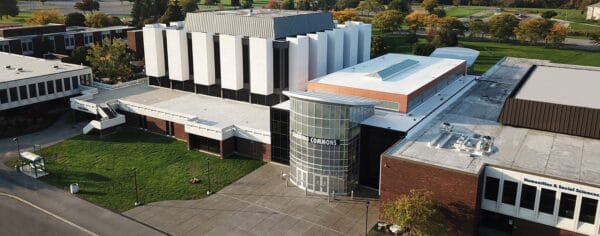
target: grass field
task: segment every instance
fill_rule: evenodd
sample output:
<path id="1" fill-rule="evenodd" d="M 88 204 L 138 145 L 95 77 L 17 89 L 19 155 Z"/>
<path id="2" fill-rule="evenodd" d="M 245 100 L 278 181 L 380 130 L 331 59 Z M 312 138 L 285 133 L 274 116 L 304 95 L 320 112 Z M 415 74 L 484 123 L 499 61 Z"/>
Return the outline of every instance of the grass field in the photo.
<path id="1" fill-rule="evenodd" d="M 456 7 L 454 6 L 450 6 L 445 8 L 446 12 L 447 15 L 459 18 L 464 17 L 470 16 L 479 12 L 481 12 L 490 9 L 494 9 L 489 7 L 475 6 L 460 6 Z"/>
<path id="2" fill-rule="evenodd" d="M 137 168 L 137 177 L 141 200 L 146 203 L 164 200 L 183 199 L 196 199 L 204 197 L 208 188 L 207 177 L 207 162 L 210 161 L 211 191 L 217 191 L 254 170 L 262 165 L 263 161 L 236 156 L 225 159 L 220 159 L 214 156 L 200 152 L 187 150 L 187 146 L 184 142 L 134 129 L 127 128 L 103 137 L 95 136 L 77 136 L 37 152 L 46 158 L 46 163 L 49 174 L 40 180 L 67 190 L 70 183 L 79 183 L 80 189 L 78 196 L 101 206 L 120 212 L 133 208 L 135 200 L 135 192 L 132 168 Z M 199 184 L 190 184 L 189 180 L 194 177 L 201 179 Z"/>
<path id="3" fill-rule="evenodd" d="M 25 23 L 25 20 L 31 17 L 31 12 L 20 12 L 17 16 L 13 17 L 9 16 L 0 18 L 0 23 L 17 23 L 21 24 Z"/>

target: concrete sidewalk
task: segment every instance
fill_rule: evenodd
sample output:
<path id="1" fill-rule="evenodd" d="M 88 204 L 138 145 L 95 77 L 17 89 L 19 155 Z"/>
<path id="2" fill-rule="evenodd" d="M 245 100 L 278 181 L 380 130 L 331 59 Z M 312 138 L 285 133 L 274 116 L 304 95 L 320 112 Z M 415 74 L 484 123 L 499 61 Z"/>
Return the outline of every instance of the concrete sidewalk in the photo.
<path id="1" fill-rule="evenodd" d="M 326 196 L 318 196 L 310 194 L 306 197 L 304 191 L 292 186 L 286 187 L 279 175 L 282 171 L 286 173 L 289 167 L 268 163 L 211 196 L 197 200 L 155 202 L 129 210 L 124 214 L 170 233 L 178 235 L 216 235 L 220 236 L 229 235 L 364 235 L 366 225 L 370 228 L 378 221 L 378 200 L 376 195 L 371 197 L 358 197 L 351 201 L 348 197 L 340 197 L 329 202 Z M 370 201 L 368 220 L 366 224 L 366 201 Z"/>

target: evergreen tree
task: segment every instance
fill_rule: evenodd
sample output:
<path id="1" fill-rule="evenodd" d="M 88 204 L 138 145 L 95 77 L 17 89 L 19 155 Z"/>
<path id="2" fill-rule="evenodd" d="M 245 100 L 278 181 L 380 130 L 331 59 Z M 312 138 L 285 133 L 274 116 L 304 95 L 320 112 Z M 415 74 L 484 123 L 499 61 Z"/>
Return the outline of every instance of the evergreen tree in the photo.
<path id="1" fill-rule="evenodd" d="M 183 20 L 184 18 L 182 14 L 181 8 L 179 4 L 178 0 L 175 0 L 169 4 L 164 14 L 161 16 L 160 21 L 161 23 L 165 23 L 166 24 L 170 22 L 179 21 Z"/>
<path id="2" fill-rule="evenodd" d="M 14 17 L 18 15 L 19 13 L 19 8 L 17 4 L 17 0 L 0 0 L 0 18 L 4 17 L 5 16 L 10 16 Z"/>
<path id="3" fill-rule="evenodd" d="M 147 6 L 145 1 L 143 0 L 135 0 L 132 7 L 131 14 L 132 21 L 131 24 L 136 27 L 142 27 L 145 19 L 148 18 L 148 6 Z"/>

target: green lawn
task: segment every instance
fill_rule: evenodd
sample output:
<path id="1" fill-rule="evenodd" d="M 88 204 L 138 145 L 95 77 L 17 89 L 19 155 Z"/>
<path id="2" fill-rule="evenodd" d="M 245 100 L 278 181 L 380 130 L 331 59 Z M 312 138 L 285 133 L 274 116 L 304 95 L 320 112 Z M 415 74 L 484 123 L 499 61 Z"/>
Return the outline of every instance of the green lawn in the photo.
<path id="1" fill-rule="evenodd" d="M 20 12 L 17 16 L 13 17 L 10 16 L 6 17 L 1 17 L 0 19 L 0 23 L 21 23 L 19 24 L 25 23 L 25 20 L 31 17 L 31 12 Z"/>
<path id="2" fill-rule="evenodd" d="M 490 9 L 494 9 L 493 8 L 480 6 L 460 6 L 454 7 L 456 6 L 451 6 L 445 8 L 447 16 L 451 16 L 459 18 L 464 17 L 470 16 L 476 13 Z"/>
<path id="3" fill-rule="evenodd" d="M 261 166 L 263 162 L 259 160 L 245 158 L 237 156 L 224 159 L 196 151 L 188 151 L 187 146 L 184 142 L 135 129 L 127 128 L 103 137 L 95 136 L 77 136 L 37 152 L 46 158 L 47 168 L 50 174 L 40 179 L 67 191 L 70 183 L 79 183 L 80 189 L 78 196 L 104 207 L 120 212 L 127 210 L 134 207 L 135 197 L 134 182 L 132 168 L 137 168 L 139 189 L 142 202 L 146 203 L 165 200 L 184 199 L 198 199 L 204 197 L 208 188 L 207 179 L 207 162 L 210 161 L 211 188 L 213 192 L 217 191 Z M 200 178 L 201 184 L 190 184 L 189 180 L 194 177 Z"/>

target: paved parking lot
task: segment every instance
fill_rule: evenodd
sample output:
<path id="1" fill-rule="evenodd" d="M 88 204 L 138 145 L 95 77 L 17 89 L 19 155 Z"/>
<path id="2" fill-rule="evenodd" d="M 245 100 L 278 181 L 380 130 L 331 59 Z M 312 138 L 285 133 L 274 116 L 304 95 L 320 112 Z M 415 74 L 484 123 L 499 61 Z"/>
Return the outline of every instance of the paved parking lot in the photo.
<path id="1" fill-rule="evenodd" d="M 376 223 L 378 214 L 378 203 L 377 198 L 356 198 L 352 201 L 347 197 L 339 197 L 331 202 L 324 196 L 305 195 L 304 191 L 294 187 L 286 187 L 284 181 L 278 176 L 282 171 L 287 173 L 288 167 L 269 163 L 223 189 L 219 192 L 203 199 L 183 201 L 166 201 L 153 203 L 132 209 L 123 214 L 157 228 L 176 235 L 327 235 L 364 235 L 365 227 L 366 200 L 370 202 L 368 223 L 369 227 Z"/>

